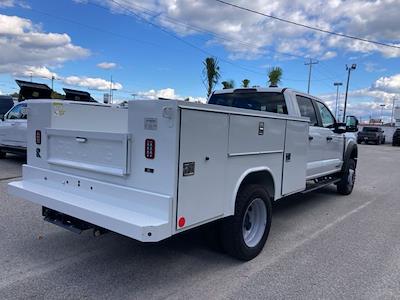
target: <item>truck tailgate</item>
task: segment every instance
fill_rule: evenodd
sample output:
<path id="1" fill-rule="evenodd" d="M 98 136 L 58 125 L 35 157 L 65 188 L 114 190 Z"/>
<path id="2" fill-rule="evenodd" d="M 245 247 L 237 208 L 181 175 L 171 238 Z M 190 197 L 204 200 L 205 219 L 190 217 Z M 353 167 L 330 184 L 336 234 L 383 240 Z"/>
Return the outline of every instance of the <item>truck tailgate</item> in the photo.
<path id="1" fill-rule="evenodd" d="M 152 242 L 161 240 L 171 236 L 171 220 L 170 213 L 172 205 L 172 198 L 166 195 L 159 194 L 102 182 L 94 180 L 41 169 L 24 165 L 23 169 L 24 177 L 22 181 L 13 182 L 8 185 L 11 193 L 19 197 L 27 198 L 31 201 L 43 206 L 53 209 L 99 226 L 141 241 Z"/>
<path id="2" fill-rule="evenodd" d="M 129 151 L 131 140 L 130 134 L 124 133 L 96 132 L 90 131 L 55 129 L 46 129 L 47 143 L 47 160 L 49 164 L 57 165 L 106 174 L 120 176 L 128 175 L 130 171 L 130 166 Z"/>

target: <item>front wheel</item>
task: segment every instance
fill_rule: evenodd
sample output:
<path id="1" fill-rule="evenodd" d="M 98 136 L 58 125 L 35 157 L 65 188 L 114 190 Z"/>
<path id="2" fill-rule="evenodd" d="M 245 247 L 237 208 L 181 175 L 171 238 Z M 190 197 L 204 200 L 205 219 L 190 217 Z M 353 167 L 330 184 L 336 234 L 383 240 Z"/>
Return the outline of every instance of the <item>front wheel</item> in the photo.
<path id="1" fill-rule="evenodd" d="M 337 185 L 337 190 L 340 194 L 345 195 L 350 195 L 354 187 L 356 175 L 356 163 L 354 159 L 349 159 L 347 167 L 343 174 L 341 179 Z"/>
<path id="2" fill-rule="evenodd" d="M 0 159 L 2 159 L 6 158 L 6 152 L 3 152 L 0 148 Z"/>
<path id="3" fill-rule="evenodd" d="M 272 213 L 271 202 L 269 195 L 261 185 L 249 184 L 240 190 L 237 196 L 234 215 L 223 220 L 222 227 L 222 243 L 224 250 L 232 256 L 241 260 L 249 261 L 258 255 L 262 250 L 266 242 L 270 230 Z"/>

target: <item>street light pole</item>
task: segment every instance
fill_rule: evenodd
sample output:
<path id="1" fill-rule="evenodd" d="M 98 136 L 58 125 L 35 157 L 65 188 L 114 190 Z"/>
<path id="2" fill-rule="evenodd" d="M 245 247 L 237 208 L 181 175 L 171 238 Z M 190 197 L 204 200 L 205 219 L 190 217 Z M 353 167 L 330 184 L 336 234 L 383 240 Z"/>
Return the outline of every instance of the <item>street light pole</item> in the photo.
<path id="1" fill-rule="evenodd" d="M 352 64 L 350 67 L 346 65 L 346 70 L 348 71 L 348 75 L 346 88 L 345 99 L 344 107 L 343 118 L 343 122 L 345 122 L 346 114 L 347 103 L 348 93 L 349 84 L 350 76 L 351 71 L 356 69 L 357 64 Z"/>
<path id="2" fill-rule="evenodd" d="M 384 124 L 383 119 L 383 109 L 385 106 L 385 104 L 380 104 L 381 110 L 381 120 L 382 126 Z"/>
<path id="3" fill-rule="evenodd" d="M 392 108 L 391 117 L 391 125 L 393 124 L 394 114 L 395 104 L 396 100 L 397 100 L 395 96 L 393 98 Z"/>
<path id="4" fill-rule="evenodd" d="M 334 86 L 338 87 L 337 88 L 336 100 L 335 115 L 336 119 L 338 119 L 338 106 L 339 90 L 339 86 L 340 86 L 344 85 L 340 82 L 334 82 Z"/>

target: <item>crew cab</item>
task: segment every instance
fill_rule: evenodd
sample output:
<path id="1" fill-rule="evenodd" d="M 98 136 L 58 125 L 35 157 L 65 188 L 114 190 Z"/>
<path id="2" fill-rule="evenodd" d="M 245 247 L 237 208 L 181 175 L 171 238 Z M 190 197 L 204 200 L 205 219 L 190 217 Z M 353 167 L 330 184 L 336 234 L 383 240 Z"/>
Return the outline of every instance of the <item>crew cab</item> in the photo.
<path id="1" fill-rule="evenodd" d="M 25 154 L 27 145 L 27 106 L 26 102 L 22 102 L 17 104 L 8 111 L 0 120 L 0 158 L 4 158 L 6 155 L 6 153 Z"/>
<path id="2" fill-rule="evenodd" d="M 384 132 L 381 127 L 365 126 L 367 127 L 363 127 L 362 131 L 359 131 L 357 137 L 357 143 L 360 144 L 363 142 L 368 143 L 372 142 L 376 144 L 377 145 L 386 143 L 385 142 L 385 137 Z"/>
<path id="3" fill-rule="evenodd" d="M 250 260 L 259 254 L 267 240 L 272 218 L 271 203 L 289 195 L 308 192 L 335 183 L 340 194 L 349 195 L 354 186 L 358 152 L 354 133 L 346 129 L 345 124 L 337 123 L 327 106 L 316 97 L 289 89 L 274 88 L 216 90 L 205 105 L 175 100 L 137 100 L 129 103 L 128 109 L 76 102 L 43 100 L 28 101 L 28 162 L 23 167 L 23 179 L 9 184 L 10 193 L 41 205 L 45 220 L 76 232 L 92 228 L 96 234 L 110 230 L 143 242 L 157 242 L 184 231 L 212 222 L 224 249 L 233 256 L 242 260 Z"/>

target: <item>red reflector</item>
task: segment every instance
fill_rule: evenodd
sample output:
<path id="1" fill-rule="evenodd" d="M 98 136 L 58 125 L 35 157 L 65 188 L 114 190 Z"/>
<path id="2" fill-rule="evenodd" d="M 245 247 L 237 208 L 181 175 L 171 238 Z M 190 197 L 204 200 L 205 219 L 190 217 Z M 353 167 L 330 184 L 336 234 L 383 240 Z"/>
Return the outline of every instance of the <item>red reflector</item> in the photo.
<path id="1" fill-rule="evenodd" d="M 145 142 L 145 157 L 148 159 L 154 159 L 155 157 L 155 140 L 153 139 L 146 139 Z"/>
<path id="2" fill-rule="evenodd" d="M 36 139 L 36 144 L 39 145 L 41 144 L 41 132 L 40 130 L 36 130 L 36 135 L 35 133 Z"/>
<path id="3" fill-rule="evenodd" d="M 184 217 L 180 217 L 178 222 L 178 226 L 180 227 L 184 227 L 185 223 L 185 218 Z"/>

